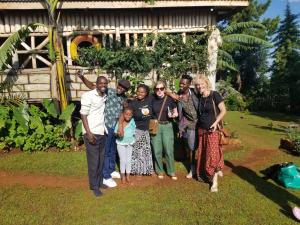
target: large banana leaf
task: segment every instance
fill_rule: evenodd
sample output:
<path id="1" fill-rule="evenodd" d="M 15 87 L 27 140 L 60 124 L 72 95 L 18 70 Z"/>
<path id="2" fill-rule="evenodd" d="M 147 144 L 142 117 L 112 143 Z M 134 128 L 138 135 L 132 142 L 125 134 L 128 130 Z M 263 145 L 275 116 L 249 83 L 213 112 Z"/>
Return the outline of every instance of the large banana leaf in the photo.
<path id="1" fill-rule="evenodd" d="M 21 42 L 21 40 L 28 36 L 28 35 L 31 31 L 36 29 L 39 26 L 44 26 L 43 24 L 37 23 L 31 23 L 31 24 L 24 26 L 19 30 L 15 33 L 8 37 L 5 42 L 1 45 L 0 50 L 0 70 L 2 69 L 7 62 L 7 61 L 11 56 L 20 42 Z"/>

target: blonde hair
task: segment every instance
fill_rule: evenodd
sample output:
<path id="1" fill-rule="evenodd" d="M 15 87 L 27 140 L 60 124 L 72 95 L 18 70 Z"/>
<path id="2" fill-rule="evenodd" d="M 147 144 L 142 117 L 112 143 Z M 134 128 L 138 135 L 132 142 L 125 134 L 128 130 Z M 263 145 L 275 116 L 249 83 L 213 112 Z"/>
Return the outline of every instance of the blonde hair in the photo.
<path id="1" fill-rule="evenodd" d="M 154 90 L 155 89 L 157 85 L 163 85 L 165 89 L 166 87 L 167 89 L 166 83 L 165 82 L 160 80 L 161 81 L 157 81 L 154 85 L 153 88 L 154 86 Z"/>
<path id="2" fill-rule="evenodd" d="M 204 82 L 206 85 L 208 90 L 211 90 L 212 88 L 211 82 L 210 81 L 207 76 L 203 73 L 199 74 L 194 78 L 194 85 L 200 84 L 200 82 Z"/>

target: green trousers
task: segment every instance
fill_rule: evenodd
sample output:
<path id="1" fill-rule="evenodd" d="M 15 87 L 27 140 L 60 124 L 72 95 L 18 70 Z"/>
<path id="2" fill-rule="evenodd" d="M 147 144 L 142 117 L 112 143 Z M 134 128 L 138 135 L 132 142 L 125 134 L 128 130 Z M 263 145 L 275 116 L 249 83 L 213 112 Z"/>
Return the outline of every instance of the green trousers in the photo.
<path id="1" fill-rule="evenodd" d="M 154 152 L 155 166 L 155 170 L 157 174 L 162 174 L 163 172 L 163 165 L 162 160 L 163 156 L 163 152 L 165 153 L 165 157 L 167 169 L 167 174 L 170 176 L 174 175 L 175 170 L 174 169 L 174 136 L 172 123 L 167 123 L 169 124 L 158 124 L 158 130 L 156 135 L 152 135 L 151 137 L 151 141 Z"/>

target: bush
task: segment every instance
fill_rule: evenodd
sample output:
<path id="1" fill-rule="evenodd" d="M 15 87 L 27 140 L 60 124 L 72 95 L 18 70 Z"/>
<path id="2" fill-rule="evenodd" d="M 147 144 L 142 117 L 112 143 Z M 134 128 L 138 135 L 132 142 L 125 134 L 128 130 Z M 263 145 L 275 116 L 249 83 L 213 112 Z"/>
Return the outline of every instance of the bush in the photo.
<path id="1" fill-rule="evenodd" d="M 231 86 L 230 81 L 229 79 L 225 81 L 223 80 L 219 80 L 216 84 L 216 88 L 218 92 L 222 95 L 225 101 L 226 106 L 227 110 L 234 111 L 244 111 L 247 107 L 247 103 L 245 102 L 243 97 L 241 93 L 237 91 Z"/>
<path id="2" fill-rule="evenodd" d="M 15 147 L 13 148 L 19 148 L 24 151 L 40 151 L 48 149 L 50 147 L 55 147 L 62 149 L 70 147 L 70 142 L 68 139 L 72 128 L 71 121 L 71 117 L 75 107 L 72 103 L 60 114 L 56 110 L 53 103 L 48 100 L 44 100 L 42 109 L 34 105 L 28 106 L 26 102 L 18 106 L 0 106 L 0 149 Z"/>

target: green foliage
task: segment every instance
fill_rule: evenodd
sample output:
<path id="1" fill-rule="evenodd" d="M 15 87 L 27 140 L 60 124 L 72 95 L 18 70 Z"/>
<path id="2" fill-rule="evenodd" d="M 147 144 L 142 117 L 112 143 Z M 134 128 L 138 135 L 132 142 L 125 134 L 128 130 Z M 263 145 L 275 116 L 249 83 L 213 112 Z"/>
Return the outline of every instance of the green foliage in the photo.
<path id="1" fill-rule="evenodd" d="M 244 99 L 241 93 L 240 93 L 233 88 L 230 83 L 230 79 L 229 79 L 225 81 L 223 80 L 219 80 L 216 84 L 216 88 L 220 94 L 224 97 L 225 103 L 227 110 L 234 111 L 243 111 L 247 108 L 247 104 Z"/>
<path id="2" fill-rule="evenodd" d="M 281 22 L 274 40 L 275 44 L 274 59 L 272 67 L 271 86 L 271 90 L 274 96 L 278 100 L 274 104 L 277 110 L 281 110 L 290 111 L 294 113 L 299 113 L 300 109 L 299 102 L 300 104 L 299 98 L 300 90 L 299 92 L 300 76 L 299 70 L 300 60 L 300 52 L 299 54 L 300 46 L 299 47 L 300 39 L 300 32 L 299 27 L 297 23 L 297 15 L 293 14 L 291 11 L 289 4 L 288 3 L 285 12 L 285 16 Z"/>
<path id="3" fill-rule="evenodd" d="M 153 50 L 155 62 L 154 63 L 154 68 L 156 69 L 160 79 L 168 82 L 169 84 L 174 85 L 174 80 L 179 78 L 182 74 L 188 71 L 194 72 L 205 71 L 207 63 L 207 35 L 191 35 L 186 37 L 186 43 L 183 42 L 181 35 L 171 35 L 163 34 L 158 37 L 157 42 Z"/>
<path id="4" fill-rule="evenodd" d="M 4 67 L 8 60 L 12 55 L 15 50 L 16 46 L 21 42 L 21 40 L 27 36 L 31 30 L 35 30 L 37 27 L 42 25 L 43 24 L 33 23 L 25 26 L 24 26 L 18 31 L 7 38 L 0 48 L 0 70 Z"/>
<path id="5" fill-rule="evenodd" d="M 266 76 L 268 69 L 268 53 L 270 46 L 269 40 L 270 41 L 278 25 L 279 17 L 273 18 L 262 18 L 271 3 L 271 0 L 262 1 L 250 0 L 249 2 L 249 6 L 235 14 L 229 20 L 224 20 L 220 30 L 223 40 L 223 46 L 220 48 L 231 55 L 231 58 L 219 51 L 218 66 L 219 69 L 218 76 L 225 80 L 229 75 L 236 84 L 235 88 L 248 98 L 253 98 L 262 97 L 255 91 L 262 87 L 261 76 Z"/>
<path id="6" fill-rule="evenodd" d="M 58 114 L 53 111 L 55 105 L 51 102 L 46 100 L 43 103 L 44 108 L 41 109 L 34 105 L 29 106 L 25 103 L 19 106 L 8 106 L 0 105 L 0 145 L 1 149 L 6 148 L 14 147 L 22 149 L 24 151 L 41 151 L 53 146 L 62 149 L 69 147 L 70 143 L 67 138 L 66 134 L 71 128 L 71 116 L 75 108 L 73 104 L 69 105 L 63 113 L 57 118 Z"/>
<path id="7" fill-rule="evenodd" d="M 103 48 L 98 50 L 93 47 L 79 49 L 79 54 L 80 56 L 77 61 L 77 64 L 91 68 L 100 68 L 104 70 L 112 76 L 114 76 L 118 79 L 123 78 L 130 78 L 133 84 L 133 90 L 135 85 L 143 81 L 145 76 L 149 74 L 153 68 L 155 69 L 158 75 L 159 79 L 166 81 L 172 86 L 175 79 L 180 77 L 181 74 L 188 71 L 198 72 L 206 70 L 207 58 L 207 46 L 206 48 L 207 35 L 195 35 L 187 36 L 186 43 L 184 43 L 181 35 L 176 35 L 164 34 L 158 36 L 154 48 L 146 48 L 146 43 L 153 41 L 155 37 L 150 35 L 140 43 L 138 47 L 133 48 L 116 45 L 111 48 Z"/>

